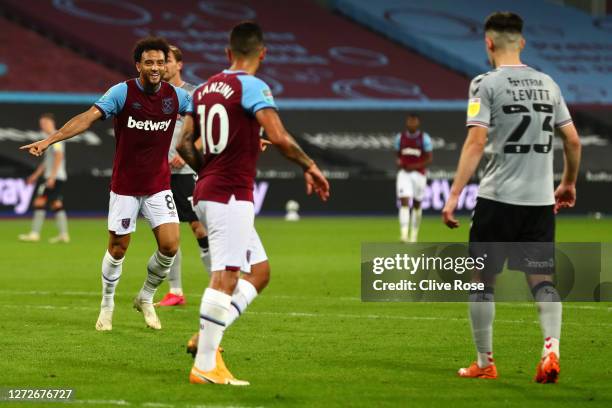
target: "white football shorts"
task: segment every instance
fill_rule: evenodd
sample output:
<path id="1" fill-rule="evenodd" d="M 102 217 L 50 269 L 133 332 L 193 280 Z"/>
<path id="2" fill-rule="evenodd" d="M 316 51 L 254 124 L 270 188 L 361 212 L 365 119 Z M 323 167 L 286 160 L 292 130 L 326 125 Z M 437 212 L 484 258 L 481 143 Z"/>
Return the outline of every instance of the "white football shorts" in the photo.
<path id="1" fill-rule="evenodd" d="M 118 235 L 123 235 L 131 233 L 136 230 L 136 220 L 140 211 L 153 229 L 162 224 L 171 223 L 179 223 L 179 219 L 171 190 L 164 190 L 153 195 L 147 196 L 129 196 L 117 194 L 111 191 L 109 200 L 108 229 L 114 232 Z"/>
<path id="2" fill-rule="evenodd" d="M 200 221 L 207 229 L 212 271 L 220 271 L 229 270 L 249 273 L 252 265 L 260 263 L 267 260 L 267 256 L 254 226 L 254 207 L 253 202 L 236 200 L 233 195 L 227 204 L 210 201 L 199 201 L 195 207 L 195 211 Z"/>
<path id="3" fill-rule="evenodd" d="M 402 169 L 397 173 L 396 183 L 397 197 L 400 198 L 411 198 L 418 201 L 422 201 L 424 197 L 427 180 L 425 175 L 417 171 L 406 171 Z"/>

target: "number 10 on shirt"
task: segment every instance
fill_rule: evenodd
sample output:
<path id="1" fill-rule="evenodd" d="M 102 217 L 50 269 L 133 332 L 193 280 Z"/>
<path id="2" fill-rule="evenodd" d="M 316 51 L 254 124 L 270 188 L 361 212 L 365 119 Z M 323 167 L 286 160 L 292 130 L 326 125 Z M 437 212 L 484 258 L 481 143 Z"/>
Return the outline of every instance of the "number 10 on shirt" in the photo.
<path id="1" fill-rule="evenodd" d="M 208 113 L 208 117 L 206 117 L 206 105 L 197 105 L 197 114 L 199 118 L 199 126 L 201 131 L 202 145 L 202 151 L 205 156 L 207 153 L 207 145 L 211 154 L 221 154 L 227 145 L 229 132 L 229 120 L 227 112 L 225 108 L 222 104 L 214 104 Z M 212 133 L 213 127 L 213 123 L 215 116 L 218 116 L 219 132 L 218 142 L 215 145 Z"/>

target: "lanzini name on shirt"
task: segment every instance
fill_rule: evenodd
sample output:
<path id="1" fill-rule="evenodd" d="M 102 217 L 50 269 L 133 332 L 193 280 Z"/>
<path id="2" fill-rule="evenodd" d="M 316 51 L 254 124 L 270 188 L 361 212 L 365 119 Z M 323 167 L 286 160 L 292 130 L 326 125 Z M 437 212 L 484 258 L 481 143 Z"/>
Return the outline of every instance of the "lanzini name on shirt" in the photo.
<path id="1" fill-rule="evenodd" d="M 229 99 L 234 93 L 234 91 L 232 87 L 226 83 L 222 82 L 213 82 L 208 84 L 202 89 L 198 93 L 198 98 L 202 99 L 202 95 L 215 92 L 222 94 L 225 99 Z"/>

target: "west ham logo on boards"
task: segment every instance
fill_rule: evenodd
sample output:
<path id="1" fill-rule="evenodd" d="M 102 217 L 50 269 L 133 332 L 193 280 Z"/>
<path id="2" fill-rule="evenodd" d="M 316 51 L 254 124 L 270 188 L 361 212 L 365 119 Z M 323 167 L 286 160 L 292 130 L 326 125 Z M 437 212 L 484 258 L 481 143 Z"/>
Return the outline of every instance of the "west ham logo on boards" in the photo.
<path id="1" fill-rule="evenodd" d="M 173 98 L 162 98 L 162 110 L 164 114 L 169 114 L 173 112 Z"/>
<path id="2" fill-rule="evenodd" d="M 130 223 L 130 218 L 125 218 L 121 220 L 121 226 L 125 229 L 127 229 L 129 227 Z"/>

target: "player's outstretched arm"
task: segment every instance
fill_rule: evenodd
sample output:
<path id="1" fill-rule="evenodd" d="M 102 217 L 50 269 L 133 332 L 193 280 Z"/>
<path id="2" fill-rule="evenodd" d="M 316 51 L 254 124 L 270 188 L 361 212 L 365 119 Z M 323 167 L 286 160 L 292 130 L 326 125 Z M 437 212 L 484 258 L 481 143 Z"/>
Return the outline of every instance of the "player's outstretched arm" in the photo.
<path id="1" fill-rule="evenodd" d="M 555 192 L 555 214 L 561 208 L 569 208 L 574 207 L 576 199 L 576 183 L 578 175 L 581 153 L 581 145 L 578 133 L 574 125 L 570 124 L 559 128 L 563 142 L 564 150 L 564 170 L 561 182 Z"/>
<path id="2" fill-rule="evenodd" d="M 29 151 L 29 153 L 35 156 L 41 156 L 49 146 L 57 142 L 71 138 L 87 130 L 92 124 L 94 122 L 102 117 L 102 114 L 99 109 L 93 106 L 90 109 L 74 117 L 67 122 L 57 131 L 45 139 L 26 145 L 20 147 L 20 149 Z"/>
<path id="3" fill-rule="evenodd" d="M 198 148 L 194 139 L 194 123 L 192 115 L 186 115 L 183 124 L 179 141 L 176 148 L 180 156 L 197 174 L 202 166 L 202 155 L 198 152 Z"/>
<path id="4" fill-rule="evenodd" d="M 276 110 L 269 108 L 257 110 L 255 115 L 259 123 L 263 128 L 269 139 L 281 152 L 285 157 L 301 166 L 304 171 L 307 195 L 314 191 L 324 202 L 328 199 L 330 194 L 330 188 L 329 183 L 316 164 L 301 148 L 293 137 L 286 131 Z"/>
<path id="5" fill-rule="evenodd" d="M 458 199 L 463 189 L 476 170 L 483 153 L 487 138 L 487 128 L 474 126 L 469 129 L 467 138 L 463 146 L 458 166 L 448 199 L 442 211 L 443 222 L 450 228 L 455 228 L 459 227 L 459 222 L 454 217 L 454 211 L 457 205 Z"/>

